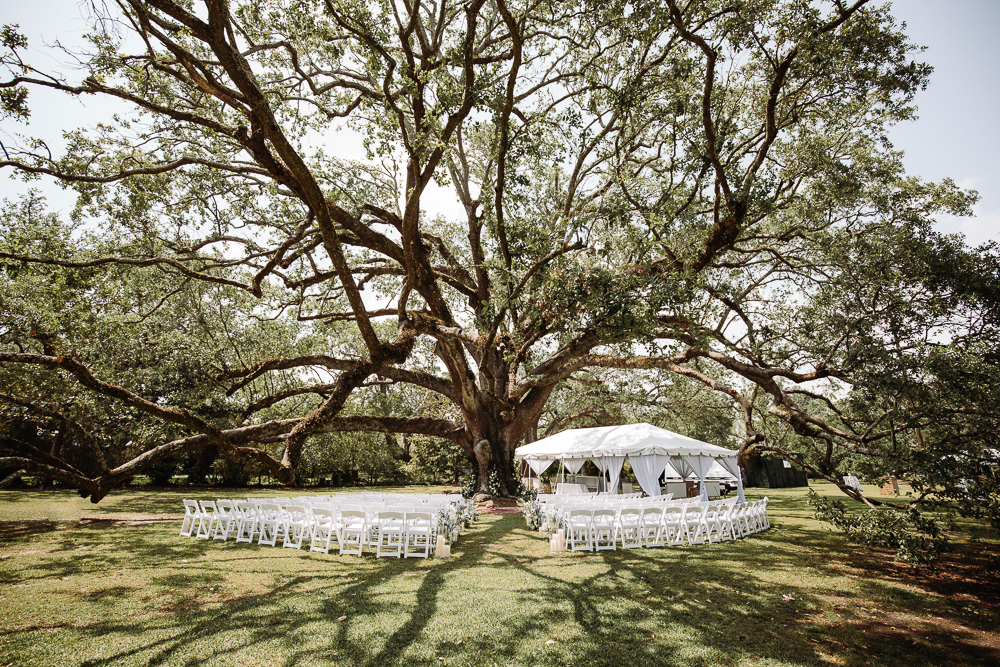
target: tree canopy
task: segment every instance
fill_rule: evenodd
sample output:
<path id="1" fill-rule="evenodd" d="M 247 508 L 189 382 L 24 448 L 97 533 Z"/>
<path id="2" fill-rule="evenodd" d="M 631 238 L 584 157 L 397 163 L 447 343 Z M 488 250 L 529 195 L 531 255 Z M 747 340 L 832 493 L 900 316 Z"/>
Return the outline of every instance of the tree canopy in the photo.
<path id="1" fill-rule="evenodd" d="M 46 214 L 38 199 L 7 204 L 0 257 L 6 287 L 0 369 L 7 408 L 59 421 L 75 432 L 94 432 L 76 416 L 121 413 L 150 423 L 147 445 L 109 463 L 90 434 L 51 454 L 21 443 L 2 461 L 58 479 L 98 501 L 123 480 L 167 457 L 214 447 L 226 458 L 254 460 L 291 484 L 308 439 L 335 432 L 401 433 L 450 440 L 477 464 L 481 487 L 491 466 L 511 490 L 513 448 L 552 425 L 560 429 L 586 417 L 613 420 L 604 391 L 560 393 L 572 386 L 613 386 L 661 407 L 695 385 L 718 395 L 702 404 L 722 415 L 698 422 L 705 433 L 723 433 L 745 454 L 771 450 L 841 485 L 844 468 L 912 473 L 929 487 L 943 485 L 942 456 L 975 468 L 997 443 L 998 260 L 994 246 L 973 249 L 933 230 L 939 213 L 969 214 L 976 196 L 951 182 L 927 183 L 906 174 L 885 132 L 915 115 L 912 100 L 931 72 L 885 6 L 874 2 L 746 0 L 740 2 L 429 0 L 222 1 L 120 0 L 112 7 L 97 5 L 80 78 L 30 66 L 16 25 L 4 29 L 2 104 L 8 123 L 28 119 L 32 89 L 49 88 L 83 100 L 108 98 L 132 110 L 65 136 L 65 151 L 51 150 L 44 137 L 4 143 L 0 169 L 26 179 L 51 177 L 77 192 L 73 227 Z M 356 396 L 375 385 L 433 394 L 436 409 L 420 413 Z"/>

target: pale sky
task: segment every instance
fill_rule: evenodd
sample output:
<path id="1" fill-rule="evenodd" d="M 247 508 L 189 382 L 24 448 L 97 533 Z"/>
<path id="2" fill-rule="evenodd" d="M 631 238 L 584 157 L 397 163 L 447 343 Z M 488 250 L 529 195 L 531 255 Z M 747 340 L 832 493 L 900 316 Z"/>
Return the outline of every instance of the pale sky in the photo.
<path id="1" fill-rule="evenodd" d="M 927 47 L 921 59 L 934 67 L 929 87 L 915 97 L 920 119 L 915 122 L 897 126 L 890 135 L 897 148 L 905 151 L 905 164 L 909 172 L 930 181 L 951 177 L 961 186 L 977 190 L 981 196 L 975 218 L 940 220 L 941 231 L 963 233 L 972 246 L 989 240 L 1000 241 L 1000 124 L 1000 0 L 898 0 L 892 4 L 894 16 L 907 23 L 907 33 L 914 42 Z"/>
<path id="2" fill-rule="evenodd" d="M 894 128 L 891 134 L 895 146 L 906 153 L 905 162 L 909 172 L 929 181 L 950 177 L 962 186 L 977 189 L 981 196 L 974 219 L 939 219 L 939 229 L 949 233 L 961 232 L 972 246 L 991 240 L 1000 242 L 1000 167 L 996 158 L 1000 153 L 1000 38 L 1000 0 L 895 0 L 892 13 L 907 24 L 907 32 L 915 43 L 928 47 L 925 53 L 917 57 L 935 67 L 929 88 L 917 96 L 919 120 Z M 81 5 L 74 0 L 5 0 L 0 9 L 0 24 L 18 23 L 29 40 L 28 62 L 44 69 L 56 62 L 44 45 L 57 39 L 68 45 L 79 42 L 86 25 L 81 18 Z M 0 123 L 0 133 L 23 132 L 38 136 L 56 137 L 61 129 L 107 120 L 107 107 L 86 106 L 87 98 L 76 101 L 34 89 L 29 100 L 33 120 L 27 128 L 7 122 Z M 54 209 L 67 212 L 73 203 L 69 194 L 47 186 L 45 191 Z M 0 175 L 0 200 L 24 190 L 23 185 Z"/>

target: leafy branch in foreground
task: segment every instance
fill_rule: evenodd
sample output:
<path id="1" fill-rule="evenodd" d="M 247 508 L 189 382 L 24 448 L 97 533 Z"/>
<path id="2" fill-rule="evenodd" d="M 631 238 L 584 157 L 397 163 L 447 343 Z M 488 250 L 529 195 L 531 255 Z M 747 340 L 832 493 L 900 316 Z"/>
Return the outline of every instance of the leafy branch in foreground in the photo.
<path id="1" fill-rule="evenodd" d="M 869 508 L 852 513 L 843 501 L 822 496 L 809 489 L 807 502 L 815 508 L 814 515 L 817 519 L 831 524 L 844 532 L 850 542 L 870 547 L 894 549 L 898 559 L 913 566 L 930 565 L 942 554 L 950 550 L 951 546 L 935 519 L 923 515 L 915 509 Z"/>

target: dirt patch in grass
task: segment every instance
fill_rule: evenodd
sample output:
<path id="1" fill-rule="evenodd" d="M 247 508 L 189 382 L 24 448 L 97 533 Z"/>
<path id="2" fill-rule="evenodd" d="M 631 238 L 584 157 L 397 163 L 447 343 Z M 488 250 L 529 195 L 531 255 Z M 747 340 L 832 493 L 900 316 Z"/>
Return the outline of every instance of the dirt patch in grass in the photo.
<path id="1" fill-rule="evenodd" d="M 861 652 L 868 659 L 918 654 L 935 665 L 1000 664 L 1000 580 L 988 571 L 987 564 L 996 557 L 995 545 L 987 544 L 981 550 L 947 554 L 939 562 L 936 569 L 914 568 L 895 560 L 893 551 L 881 549 L 854 548 L 829 562 L 828 570 L 832 573 L 859 579 L 873 595 L 863 598 L 848 596 L 820 596 L 827 608 L 808 619 L 819 635 L 808 640 L 815 645 Z M 803 623 L 793 615 L 787 618 L 790 623 Z"/>
<path id="2" fill-rule="evenodd" d="M 935 569 L 925 568 L 915 568 L 895 560 L 893 552 L 882 549 L 864 549 L 859 547 L 846 555 L 846 560 L 856 575 L 896 582 L 935 595 L 987 605 L 995 609 L 1000 609 L 1000 572 L 990 569 L 990 564 L 1000 558 L 993 545 L 983 544 L 981 549 L 966 549 L 959 553 L 944 554 L 937 562 Z"/>

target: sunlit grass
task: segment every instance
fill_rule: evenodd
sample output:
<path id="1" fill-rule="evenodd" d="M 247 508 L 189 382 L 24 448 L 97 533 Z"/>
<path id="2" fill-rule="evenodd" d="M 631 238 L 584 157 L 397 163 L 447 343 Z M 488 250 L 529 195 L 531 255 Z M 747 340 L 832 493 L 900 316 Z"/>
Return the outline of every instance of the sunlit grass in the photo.
<path id="1" fill-rule="evenodd" d="M 923 584 L 883 555 L 859 554 L 840 537 L 813 520 L 802 489 L 768 491 L 773 530 L 740 541 L 696 547 L 550 555 L 547 543 L 526 529 L 519 515 L 484 515 L 460 538 L 451 560 L 379 560 L 177 537 L 183 493 L 141 492 L 113 495 L 97 506 L 66 493 L 0 492 L 0 665 L 442 665 L 625 665 L 998 664 L 995 608 L 967 594 L 943 595 L 940 586 Z"/>

